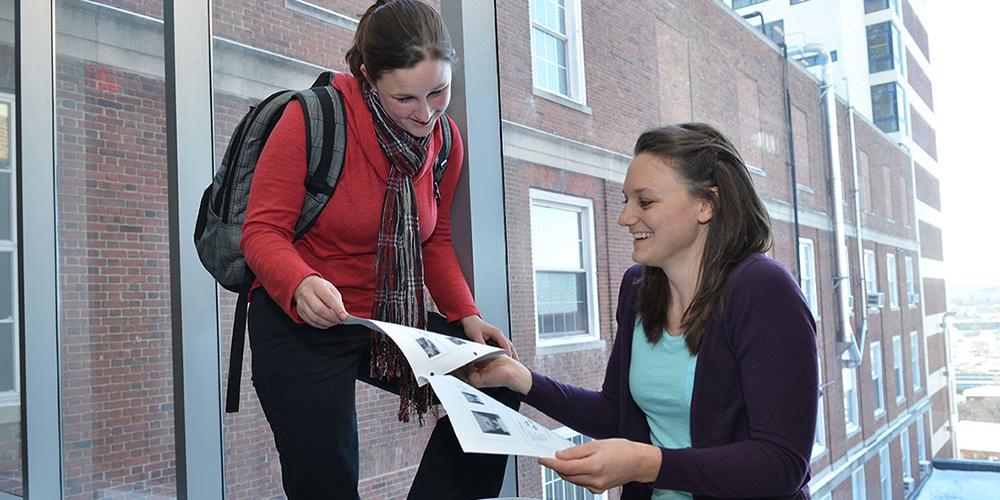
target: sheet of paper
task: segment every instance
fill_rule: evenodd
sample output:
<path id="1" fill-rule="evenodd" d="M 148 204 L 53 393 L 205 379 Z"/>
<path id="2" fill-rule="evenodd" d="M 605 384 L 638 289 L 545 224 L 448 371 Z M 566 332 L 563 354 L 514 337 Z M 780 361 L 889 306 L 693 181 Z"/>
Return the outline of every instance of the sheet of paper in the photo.
<path id="1" fill-rule="evenodd" d="M 453 428 L 463 450 L 468 453 L 481 453 L 543 457 L 555 457 L 555 452 L 576 445 L 542 425 L 513 410 L 453 376 L 429 376 L 429 380 L 435 393 L 449 415 Z"/>
<path id="2" fill-rule="evenodd" d="M 429 376 L 444 375 L 473 361 L 505 353 L 502 349 L 440 334 L 396 324 L 350 316 L 345 323 L 363 326 L 387 334 L 400 349 L 409 363 L 419 386 L 426 385 Z"/>

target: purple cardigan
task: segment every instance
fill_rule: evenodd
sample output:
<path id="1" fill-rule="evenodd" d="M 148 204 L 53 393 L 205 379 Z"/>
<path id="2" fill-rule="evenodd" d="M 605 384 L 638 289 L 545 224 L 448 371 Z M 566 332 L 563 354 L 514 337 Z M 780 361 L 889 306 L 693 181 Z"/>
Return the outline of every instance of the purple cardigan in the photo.
<path id="1" fill-rule="evenodd" d="M 628 483 L 624 486 L 622 499 L 650 499 L 652 487 L 693 492 L 696 499 L 755 497 L 794 499 L 809 499 L 810 459 L 816 423 L 818 396 L 818 374 L 815 323 L 796 281 L 782 265 L 762 254 L 753 254 L 736 265 L 727 277 L 722 296 L 723 307 L 715 309 L 707 324 L 698 355 L 691 405 L 691 449 L 662 449 L 662 467 L 653 484 Z M 553 418 L 583 434 L 599 439 L 618 437 L 649 444 L 650 433 L 645 415 L 633 400 L 628 386 L 632 338 L 636 318 L 635 303 L 644 266 L 636 265 L 623 276 L 617 312 L 618 327 L 601 391 L 594 391 L 564 384 L 533 372 L 532 387 L 524 401 Z"/>

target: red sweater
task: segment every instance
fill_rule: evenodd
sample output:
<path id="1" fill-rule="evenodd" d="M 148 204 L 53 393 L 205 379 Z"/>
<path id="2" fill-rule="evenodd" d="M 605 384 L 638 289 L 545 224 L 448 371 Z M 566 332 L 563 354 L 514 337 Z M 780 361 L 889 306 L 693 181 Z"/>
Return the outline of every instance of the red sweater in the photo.
<path id="1" fill-rule="evenodd" d="M 307 172 L 306 135 L 303 113 L 297 101 L 290 102 L 271 134 L 260 156 L 251 188 L 241 244 L 247 263 L 257 277 L 254 287 L 262 286 L 295 322 L 302 322 L 292 304 L 294 292 L 303 279 L 311 275 L 319 275 L 337 287 L 350 314 L 367 318 L 371 317 L 375 288 L 374 278 L 378 231 L 390 165 L 376 138 L 371 115 L 365 103 L 356 78 L 349 74 L 337 74 L 333 84 L 343 94 L 348 127 L 345 163 L 335 193 L 311 229 L 300 240 L 291 243 L 305 195 L 304 180 Z M 425 162 L 414 179 L 426 284 L 440 311 L 451 321 L 479 313 L 459 266 L 450 240 L 450 208 L 462 165 L 464 150 L 457 127 L 449 120 L 452 130 L 453 144 L 447 168 L 440 182 L 440 204 L 434 197 L 432 166 L 441 147 L 440 127 L 433 132 Z"/>

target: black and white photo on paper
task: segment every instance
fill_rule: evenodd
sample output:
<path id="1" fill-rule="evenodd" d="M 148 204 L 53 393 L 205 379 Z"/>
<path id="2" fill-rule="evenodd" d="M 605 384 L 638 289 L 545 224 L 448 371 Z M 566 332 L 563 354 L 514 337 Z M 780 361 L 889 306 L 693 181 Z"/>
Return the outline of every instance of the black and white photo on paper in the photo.
<path id="1" fill-rule="evenodd" d="M 485 405 L 478 395 L 462 391 L 460 392 L 465 398 L 468 402 L 480 405 Z"/>
<path id="2" fill-rule="evenodd" d="M 510 432 L 506 428 L 500 416 L 496 414 L 476 411 L 471 412 L 475 417 L 478 424 L 482 432 L 488 434 L 505 435 L 510 436 Z"/>
<path id="3" fill-rule="evenodd" d="M 423 337 L 418 337 L 414 340 L 424 351 L 428 358 L 432 358 L 440 354 L 440 352 L 436 346 L 431 342 L 427 339 Z"/>

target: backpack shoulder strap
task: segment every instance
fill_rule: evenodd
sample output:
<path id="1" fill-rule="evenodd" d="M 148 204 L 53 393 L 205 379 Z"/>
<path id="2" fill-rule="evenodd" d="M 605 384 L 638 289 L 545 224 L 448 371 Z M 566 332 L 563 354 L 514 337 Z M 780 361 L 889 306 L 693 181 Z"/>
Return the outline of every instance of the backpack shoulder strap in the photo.
<path id="1" fill-rule="evenodd" d="M 312 226 L 333 194 L 342 171 L 346 152 L 346 121 L 342 94 L 337 89 L 328 85 L 308 89 L 297 93 L 295 98 L 302 103 L 306 121 L 308 166 L 305 180 L 306 194 L 295 231 L 295 240 L 301 238 Z"/>
<path id="2" fill-rule="evenodd" d="M 444 113 L 439 118 L 440 127 L 442 136 L 442 145 L 439 151 L 433 170 L 433 175 L 435 195 L 436 199 L 440 199 L 439 185 L 447 166 L 448 160 L 451 153 L 453 139 L 450 121 Z"/>

